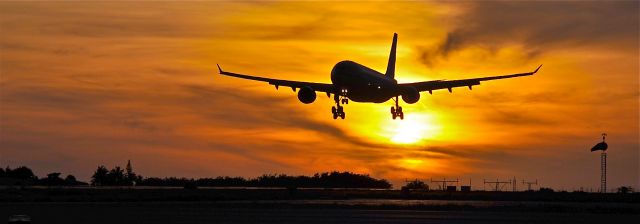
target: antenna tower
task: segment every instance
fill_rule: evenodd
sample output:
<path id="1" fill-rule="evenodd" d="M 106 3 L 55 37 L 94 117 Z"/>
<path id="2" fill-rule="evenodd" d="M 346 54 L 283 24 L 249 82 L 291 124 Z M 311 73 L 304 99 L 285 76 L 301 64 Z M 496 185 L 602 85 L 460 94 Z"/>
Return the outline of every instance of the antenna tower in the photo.
<path id="1" fill-rule="evenodd" d="M 494 192 L 495 191 L 499 191 L 501 190 L 503 185 L 512 184 L 514 183 L 510 180 L 511 181 L 499 181 L 497 178 L 496 181 L 488 181 L 484 180 L 484 184 L 495 184 Z"/>
<path id="2" fill-rule="evenodd" d="M 522 183 L 522 184 L 526 184 L 527 186 L 528 191 L 531 191 L 531 186 L 534 185 L 538 185 L 537 179 L 536 178 L 535 182 L 528 182 L 523 180 Z"/>
<path id="3" fill-rule="evenodd" d="M 431 179 L 431 182 L 434 183 L 442 183 L 441 189 L 444 191 L 445 190 L 446 190 L 447 183 L 458 183 L 458 179 L 454 180 L 446 180 L 446 178 L 443 178 L 443 180 L 435 180 Z"/>

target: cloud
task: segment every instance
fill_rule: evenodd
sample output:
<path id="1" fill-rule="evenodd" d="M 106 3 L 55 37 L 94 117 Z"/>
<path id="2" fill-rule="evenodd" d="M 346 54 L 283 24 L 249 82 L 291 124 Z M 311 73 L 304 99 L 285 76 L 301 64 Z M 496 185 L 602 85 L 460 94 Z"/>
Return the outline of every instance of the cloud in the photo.
<path id="1" fill-rule="evenodd" d="M 637 40 L 640 31 L 637 25 L 639 19 L 637 11 L 639 2 L 633 1 L 619 1 L 603 3 L 589 2 L 509 2 L 493 1 L 478 3 L 459 3 L 464 12 L 452 21 L 449 30 L 438 46 L 430 47 L 422 47 L 419 56 L 422 62 L 429 66 L 433 66 L 434 62 L 442 58 L 446 59 L 453 53 L 469 47 L 479 47 L 494 52 L 503 47 L 515 44 L 522 45 L 528 60 L 538 57 L 542 54 L 549 54 L 569 48 L 574 48 L 578 47 L 589 48 L 626 50 L 639 48 Z"/>

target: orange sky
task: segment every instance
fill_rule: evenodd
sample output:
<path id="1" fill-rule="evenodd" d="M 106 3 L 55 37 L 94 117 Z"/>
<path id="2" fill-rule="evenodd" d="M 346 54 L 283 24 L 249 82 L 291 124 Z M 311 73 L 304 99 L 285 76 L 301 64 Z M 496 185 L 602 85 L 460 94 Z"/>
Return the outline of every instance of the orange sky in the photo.
<path id="1" fill-rule="evenodd" d="M 333 170 L 360 172 L 391 180 L 397 186 L 406 178 L 471 178 L 475 188 L 482 188 L 482 179 L 537 179 L 545 186 L 570 190 L 581 187 L 597 189 L 599 178 L 599 154 L 589 152 L 603 131 L 609 133 L 609 188 L 627 184 L 639 188 L 639 45 L 638 2 L 583 3 L 579 2 L 503 3 L 356 2 L 352 3 L 295 2 L 241 3 L 5 3 L 0 4 L 0 166 L 28 165 L 41 176 L 54 171 L 74 174 L 87 181 L 96 165 L 124 165 L 129 158 L 138 172 L 147 176 L 178 176 L 199 177 L 223 175 L 252 177 L 265 173 L 308 174 Z M 346 105 L 347 120 L 332 120 L 330 110 L 333 101 L 321 94 L 313 104 L 303 105 L 291 90 L 217 75 L 216 62 L 229 71 L 294 80 L 328 82 L 331 69 L 336 62 L 347 59 L 384 71 L 393 32 L 399 33 L 397 79 L 402 82 L 442 79 L 455 79 L 526 72 L 545 64 L 536 76 L 482 83 L 471 91 L 465 88 L 423 94 L 418 104 L 404 105 L 405 121 L 392 121 L 388 111 L 392 103 Z"/>

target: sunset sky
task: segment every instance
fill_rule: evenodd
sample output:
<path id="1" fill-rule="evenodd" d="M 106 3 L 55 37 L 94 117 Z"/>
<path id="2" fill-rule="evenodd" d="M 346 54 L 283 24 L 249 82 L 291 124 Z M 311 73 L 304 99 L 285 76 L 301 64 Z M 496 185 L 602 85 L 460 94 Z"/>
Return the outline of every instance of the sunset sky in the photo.
<path id="1" fill-rule="evenodd" d="M 588 150 L 601 140 L 600 133 L 608 133 L 609 189 L 624 185 L 640 189 L 639 76 L 639 1 L 615 2 L 480 2 L 358 2 L 340 3 L 318 2 L 152 2 L 90 3 L 0 2 L 0 167 L 28 165 L 40 176 L 56 171 L 88 181 L 97 165 L 124 166 L 130 158 L 136 171 L 145 176 L 209 177 L 222 175 L 252 177 L 267 173 L 304 175 L 333 170 L 367 173 L 374 177 L 389 179 L 398 188 L 406 178 L 461 179 L 482 190 L 482 179 L 538 179 L 542 186 L 570 190 L 582 187 L 598 190 L 600 154 Z M 333 101 L 321 93 L 313 104 L 301 104 L 290 87 L 277 89 L 267 84 L 217 75 L 216 62 L 228 71 L 284 79 L 330 83 L 330 70 L 336 62 L 349 59 L 384 72 L 393 33 L 399 33 L 396 79 L 401 82 L 467 78 L 527 72 L 545 64 L 535 76 L 485 82 L 471 90 L 466 88 L 423 93 L 418 104 L 403 104 L 406 120 L 392 120 L 389 111 L 393 101 L 382 104 L 349 103 L 345 108 L 347 120 L 333 120 L 330 109 Z"/>

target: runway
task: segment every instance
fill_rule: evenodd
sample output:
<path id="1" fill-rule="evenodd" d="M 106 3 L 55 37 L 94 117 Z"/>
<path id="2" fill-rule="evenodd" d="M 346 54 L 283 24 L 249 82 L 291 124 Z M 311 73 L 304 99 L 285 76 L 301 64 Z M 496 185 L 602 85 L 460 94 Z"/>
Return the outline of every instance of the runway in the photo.
<path id="1" fill-rule="evenodd" d="M 0 217 L 5 220 L 9 215 L 24 214 L 31 216 L 33 223 L 161 223 L 307 223 L 420 223 L 600 223 L 621 223 L 640 219 L 640 215 L 631 213 L 593 213 L 583 212 L 575 213 L 565 210 L 554 211 L 552 207 L 547 211 L 526 212 L 520 211 L 493 211 L 486 209 L 477 210 L 472 207 L 466 210 L 458 208 L 454 210 L 423 210 L 377 207 L 373 209 L 353 207 L 334 207 L 326 204 L 320 205 L 307 204 L 302 206 L 298 204 L 238 202 L 39 202 L 31 203 L 0 203 Z"/>

